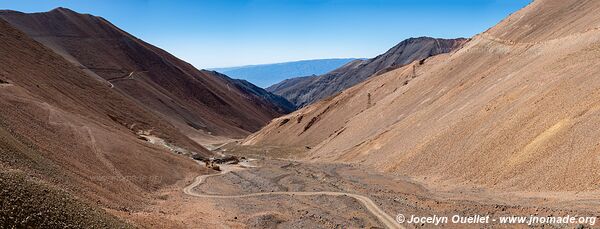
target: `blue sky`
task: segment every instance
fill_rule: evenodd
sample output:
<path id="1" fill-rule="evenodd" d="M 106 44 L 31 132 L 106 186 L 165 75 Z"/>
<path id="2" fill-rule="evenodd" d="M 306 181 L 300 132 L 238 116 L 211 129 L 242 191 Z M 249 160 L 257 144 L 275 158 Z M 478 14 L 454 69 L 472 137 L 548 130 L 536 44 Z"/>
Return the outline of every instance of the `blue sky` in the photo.
<path id="1" fill-rule="evenodd" d="M 384 52 L 402 40 L 410 37 L 427 36 L 447 38 L 470 37 L 491 27 L 511 13 L 527 5 L 531 0 L 195 0 L 106 0 L 100 1 L 78 0 L 0 0 L 0 9 L 9 9 L 27 12 L 42 12 L 61 6 L 80 12 L 102 16 L 121 28 L 146 41 L 162 48 L 200 68 L 220 67 L 280 62 L 310 59 L 360 57 L 372 57 Z"/>

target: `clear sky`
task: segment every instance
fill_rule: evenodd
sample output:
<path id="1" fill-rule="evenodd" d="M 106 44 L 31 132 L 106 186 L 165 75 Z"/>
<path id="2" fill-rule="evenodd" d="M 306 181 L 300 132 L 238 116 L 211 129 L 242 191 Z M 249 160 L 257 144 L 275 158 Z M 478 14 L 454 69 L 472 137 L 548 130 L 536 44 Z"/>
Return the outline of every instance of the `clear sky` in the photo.
<path id="1" fill-rule="evenodd" d="M 80 12 L 102 16 L 126 31 L 150 43 L 162 48 L 200 68 L 221 67 L 312 59 L 354 57 L 372 57 L 384 52 L 402 40 L 410 37 L 427 36 L 446 38 L 469 37 L 484 31 L 512 13 L 528 4 L 531 0 L 193 0 L 104 0 L 100 1 L 80 0 L 0 0 L 0 9 L 9 9 L 26 12 L 42 12 L 61 6 Z"/>

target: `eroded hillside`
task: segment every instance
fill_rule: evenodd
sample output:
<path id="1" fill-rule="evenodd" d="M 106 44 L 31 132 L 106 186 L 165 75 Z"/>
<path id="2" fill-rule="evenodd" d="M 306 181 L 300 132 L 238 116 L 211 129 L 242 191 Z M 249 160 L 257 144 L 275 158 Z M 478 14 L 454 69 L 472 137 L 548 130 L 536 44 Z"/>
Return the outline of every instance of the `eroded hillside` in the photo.
<path id="1" fill-rule="evenodd" d="M 80 14 L 65 8 L 58 8 L 49 12 L 28 14 L 12 11 L 2 11 L 0 16 L 17 28 L 62 56 L 107 87 L 135 101 L 138 105 L 143 107 L 168 121 L 182 132 L 198 142 L 210 141 L 216 137 L 227 137 L 240 138 L 258 130 L 273 118 L 292 111 L 295 107 L 281 97 L 273 95 L 265 91 L 247 90 L 247 87 L 238 87 L 241 83 L 226 76 L 207 71 L 201 71 L 161 49 L 145 42 L 121 30 L 103 18 L 85 14 Z"/>
<path id="2" fill-rule="evenodd" d="M 114 223 L 111 217 L 103 218 L 104 213 L 93 213 L 101 207 L 120 209 L 136 209 L 149 204 L 149 197 L 157 190 L 175 184 L 185 178 L 202 171 L 195 163 L 186 157 L 174 153 L 163 146 L 153 144 L 138 138 L 143 133 L 164 139 L 168 143 L 184 148 L 189 152 L 207 156 L 212 154 L 182 134 L 169 123 L 149 112 L 74 66 L 52 51 L 0 20 L 0 52 L 6 54 L 0 56 L 0 108 L 0 167 L 6 184 L 24 183 L 22 187 L 5 187 L 7 192 L 23 189 L 32 193 L 43 192 L 44 187 L 57 195 L 49 195 L 45 201 L 56 201 L 46 205 L 26 204 L 21 206 L 23 212 L 42 212 L 46 206 L 68 206 L 63 214 L 70 214 L 78 209 L 92 209 L 81 213 L 95 218 L 100 217 Z M 3 216 L 26 217 L 10 208 L 20 197 L 11 194 L 2 209 Z M 85 216 L 76 219 L 73 225 L 86 226 L 95 225 L 98 221 L 85 222 Z M 54 220 L 69 216 L 53 211 Z M 30 199 L 32 204 L 43 200 Z M 70 198 L 58 198 L 59 193 Z M 80 206 L 80 199 L 86 203 Z M 26 220 L 23 218 L 16 218 L 12 220 Z"/>
<path id="3" fill-rule="evenodd" d="M 447 183 L 464 183 L 509 190 L 586 190 L 595 189 L 600 178 L 600 151 L 597 140 L 600 136 L 598 125 L 600 117 L 600 77 L 600 16 L 596 13 L 600 8 L 600 1 L 565 1 L 538 0 L 482 34 L 476 36 L 458 51 L 433 57 L 375 77 L 332 98 L 307 107 L 289 115 L 274 120 L 264 129 L 246 139 L 245 144 L 259 145 L 307 146 L 311 149 L 309 159 L 342 162 L 356 162 L 372 166 L 381 170 L 414 176 L 429 181 L 443 181 Z"/>

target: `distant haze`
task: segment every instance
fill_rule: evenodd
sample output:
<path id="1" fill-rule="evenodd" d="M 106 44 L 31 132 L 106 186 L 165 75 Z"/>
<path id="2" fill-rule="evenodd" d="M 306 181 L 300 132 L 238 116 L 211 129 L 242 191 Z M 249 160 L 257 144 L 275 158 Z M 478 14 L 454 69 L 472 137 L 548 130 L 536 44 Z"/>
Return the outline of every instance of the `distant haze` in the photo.
<path id="1" fill-rule="evenodd" d="M 345 58 L 343 59 L 329 59 L 307 60 L 281 63 L 257 65 L 240 66 L 236 67 L 220 68 L 215 68 L 211 69 L 222 73 L 234 78 L 244 79 L 258 86 L 265 88 L 286 79 L 294 77 L 316 75 L 324 74 L 359 58 Z"/>

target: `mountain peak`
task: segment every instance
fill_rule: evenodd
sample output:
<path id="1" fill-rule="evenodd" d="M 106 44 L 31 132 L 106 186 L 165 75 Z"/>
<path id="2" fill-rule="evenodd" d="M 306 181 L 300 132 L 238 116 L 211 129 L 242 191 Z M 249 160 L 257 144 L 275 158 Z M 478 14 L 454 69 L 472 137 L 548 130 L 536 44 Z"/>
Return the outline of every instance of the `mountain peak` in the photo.
<path id="1" fill-rule="evenodd" d="M 26 13 L 14 10 L 4 9 L 5 10 L 0 10 L 0 14 L 4 14 L 8 15 L 12 14 L 19 15 L 38 14 L 61 13 L 59 14 L 81 14 L 68 8 L 62 7 L 58 7 L 51 10 L 44 12 L 30 13 Z"/>
<path id="2" fill-rule="evenodd" d="M 402 41 L 384 53 L 374 58 L 365 60 L 359 60 L 348 63 L 341 67 L 321 76 L 302 78 L 297 78 L 293 80 L 284 81 L 269 88 L 272 92 L 285 98 L 299 107 L 302 107 L 333 95 L 353 86 L 361 82 L 374 75 L 382 73 L 408 64 L 416 60 L 421 60 L 438 54 L 451 52 L 461 47 L 468 40 L 463 38 L 450 39 L 446 39 L 427 37 L 413 37 Z"/>
<path id="3" fill-rule="evenodd" d="M 76 14 L 78 13 L 68 8 L 62 7 L 59 7 L 55 8 L 48 12 L 54 12 L 69 13 L 76 13 Z"/>
<path id="4" fill-rule="evenodd" d="M 91 14 L 85 13 L 81 13 L 71 9 L 63 7 L 58 7 L 46 12 L 42 12 L 38 14 L 58 14 L 72 16 L 87 16 L 97 18 L 97 16 Z"/>

